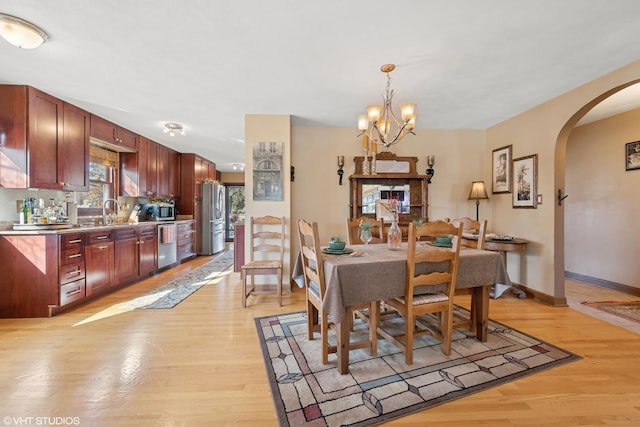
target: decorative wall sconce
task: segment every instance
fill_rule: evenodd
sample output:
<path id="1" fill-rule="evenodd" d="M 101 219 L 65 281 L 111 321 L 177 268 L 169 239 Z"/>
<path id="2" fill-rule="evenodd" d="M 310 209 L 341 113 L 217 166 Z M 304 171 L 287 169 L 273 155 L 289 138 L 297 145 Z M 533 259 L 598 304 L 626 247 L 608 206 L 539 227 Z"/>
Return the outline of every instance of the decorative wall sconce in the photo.
<path id="1" fill-rule="evenodd" d="M 337 157 L 338 163 L 338 168 L 337 173 L 339 176 L 339 185 L 342 185 L 342 180 L 344 172 L 343 173 L 344 161 L 344 156 L 339 156 Z"/>
<path id="2" fill-rule="evenodd" d="M 426 169 L 427 183 L 430 184 L 432 179 L 435 174 L 433 167 L 435 163 L 435 156 L 433 155 L 429 155 L 428 157 L 427 155 L 427 160 L 428 168 Z"/>

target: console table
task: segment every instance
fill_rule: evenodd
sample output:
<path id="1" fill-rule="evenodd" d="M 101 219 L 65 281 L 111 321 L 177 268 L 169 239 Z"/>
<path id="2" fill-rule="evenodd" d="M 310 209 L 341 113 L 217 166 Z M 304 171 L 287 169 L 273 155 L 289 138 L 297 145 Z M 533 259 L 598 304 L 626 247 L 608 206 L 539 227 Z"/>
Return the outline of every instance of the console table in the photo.
<path id="1" fill-rule="evenodd" d="M 489 239 L 485 240 L 485 250 L 498 251 L 501 255 L 506 269 L 507 266 L 507 252 L 524 252 L 527 250 L 528 240 L 514 237 L 510 240 L 497 240 Z M 491 297 L 495 299 L 500 297 L 504 292 L 510 289 L 520 298 L 526 298 L 526 293 L 520 289 L 516 288 L 511 285 L 500 284 L 496 284 L 493 290 Z M 473 239 L 463 238 L 462 240 L 464 245 L 474 241 Z"/>

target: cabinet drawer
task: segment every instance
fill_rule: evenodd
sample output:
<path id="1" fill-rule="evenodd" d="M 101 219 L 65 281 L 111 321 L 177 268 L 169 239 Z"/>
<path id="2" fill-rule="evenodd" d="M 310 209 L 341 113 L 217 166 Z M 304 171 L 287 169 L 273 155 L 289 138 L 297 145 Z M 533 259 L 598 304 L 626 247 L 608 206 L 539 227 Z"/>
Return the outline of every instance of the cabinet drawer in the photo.
<path id="1" fill-rule="evenodd" d="M 64 284 L 81 279 L 85 279 L 85 268 L 84 259 L 71 264 L 59 266 L 59 283 Z"/>
<path id="2" fill-rule="evenodd" d="M 139 237 L 138 236 L 138 229 L 135 227 L 126 227 L 122 228 L 119 228 L 115 230 L 115 240 L 118 241 L 131 239 Z"/>
<path id="3" fill-rule="evenodd" d="M 75 233 L 73 234 L 64 234 L 59 236 L 60 248 L 62 250 L 64 250 L 83 247 L 85 244 L 85 240 L 86 236 L 85 233 Z"/>
<path id="4" fill-rule="evenodd" d="M 87 244 L 94 244 L 113 241 L 113 230 L 105 230 L 107 231 L 103 231 L 97 232 L 99 231 L 89 233 L 89 235 Z"/>
<path id="5" fill-rule="evenodd" d="M 80 262 L 84 263 L 84 249 L 85 248 L 81 247 L 76 248 L 64 249 L 60 251 L 59 265 L 62 266 L 68 265 L 74 263 Z"/>
<path id="6" fill-rule="evenodd" d="M 72 302 L 81 300 L 85 298 L 85 289 L 86 287 L 84 278 L 64 285 L 60 286 L 59 291 L 60 292 L 59 299 L 59 305 L 63 306 Z"/>
<path id="7" fill-rule="evenodd" d="M 138 226 L 138 233 L 140 237 L 147 236 L 156 236 L 157 231 L 155 225 L 141 225 L 143 226 Z"/>

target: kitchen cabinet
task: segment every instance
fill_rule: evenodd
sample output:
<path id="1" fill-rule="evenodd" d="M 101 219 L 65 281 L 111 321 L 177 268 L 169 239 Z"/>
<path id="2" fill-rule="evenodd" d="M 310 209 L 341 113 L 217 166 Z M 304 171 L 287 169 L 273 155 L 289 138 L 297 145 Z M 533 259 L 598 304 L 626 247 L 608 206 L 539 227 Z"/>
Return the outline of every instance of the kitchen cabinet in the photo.
<path id="1" fill-rule="evenodd" d="M 182 261 L 196 255 L 194 246 L 195 222 L 191 220 L 177 222 L 176 238 L 177 248 L 177 260 Z"/>
<path id="2" fill-rule="evenodd" d="M 137 150 L 138 135 L 130 131 L 100 117 L 92 114 L 91 117 L 90 136 L 99 140 L 127 148 L 133 151 Z"/>
<path id="3" fill-rule="evenodd" d="M 71 303 L 83 300 L 86 295 L 85 264 L 84 254 L 85 238 L 85 233 L 79 233 L 75 234 L 67 234 L 59 236 L 59 268 L 58 272 L 59 284 L 59 296 L 58 305 L 61 307 Z"/>
<path id="4" fill-rule="evenodd" d="M 139 277 L 143 278 L 148 276 L 157 269 L 157 250 L 158 246 L 157 237 L 157 225 L 140 225 L 138 230 L 139 234 Z"/>
<path id="5" fill-rule="evenodd" d="M 89 232 L 85 252 L 86 295 L 86 297 L 94 295 L 108 290 L 114 283 L 113 277 L 115 268 L 114 257 L 114 253 L 113 230 L 102 230 L 104 231 Z"/>
<path id="6" fill-rule="evenodd" d="M 158 144 L 157 146 L 156 159 L 157 193 L 158 197 L 174 199 L 178 198 L 180 191 L 179 185 L 180 157 L 180 153 L 168 147 Z"/>
<path id="7" fill-rule="evenodd" d="M 1 144 L 3 156 L 0 165 L 0 181 L 4 188 L 24 188 L 29 187 L 43 189 L 81 191 L 88 191 L 89 121 L 89 113 L 32 87 L 20 86 L 0 85 L 0 96 L 3 100 L 0 107 L 0 122 L 9 137 Z M 5 97 L 9 102 L 4 102 Z"/>
<path id="8" fill-rule="evenodd" d="M 114 273 L 115 285 L 120 285 L 130 283 L 138 279 L 139 275 L 139 252 L 138 231 L 137 227 L 123 227 L 115 230 L 114 255 Z"/>

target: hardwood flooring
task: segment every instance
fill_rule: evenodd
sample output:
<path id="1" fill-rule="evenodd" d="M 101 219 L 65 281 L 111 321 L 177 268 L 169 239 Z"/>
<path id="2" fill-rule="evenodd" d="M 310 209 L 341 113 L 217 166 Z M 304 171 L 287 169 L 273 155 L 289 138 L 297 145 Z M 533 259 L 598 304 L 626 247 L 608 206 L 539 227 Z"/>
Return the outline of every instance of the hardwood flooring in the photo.
<path id="1" fill-rule="evenodd" d="M 254 317 L 304 309 L 304 293 L 299 288 L 284 297 L 284 306 L 279 308 L 275 296 L 250 297 L 246 310 L 241 308 L 239 273 L 226 274 L 216 283 L 205 286 L 173 309 L 121 311 L 114 308 L 120 303 L 139 296 L 211 258 L 201 257 L 67 313 L 48 319 L 0 319 L 0 419 L 3 425 L 38 425 L 36 417 L 67 417 L 83 426 L 273 426 L 278 425 L 254 324 Z M 507 292 L 502 298 L 491 300 L 489 317 L 583 356 L 583 360 L 525 378 L 388 423 L 392 426 L 503 426 L 640 425 L 640 372 L 637 367 L 640 353 L 640 338 L 638 334 L 568 307 L 554 308 L 529 300 L 519 299 Z M 578 297 L 599 292 L 598 288 L 569 285 L 567 293 Z M 459 302 L 469 305 L 464 295 Z"/>

